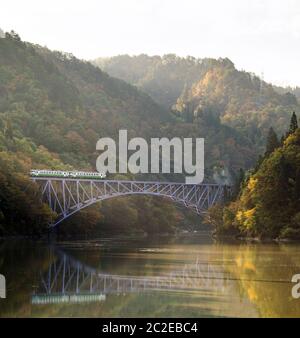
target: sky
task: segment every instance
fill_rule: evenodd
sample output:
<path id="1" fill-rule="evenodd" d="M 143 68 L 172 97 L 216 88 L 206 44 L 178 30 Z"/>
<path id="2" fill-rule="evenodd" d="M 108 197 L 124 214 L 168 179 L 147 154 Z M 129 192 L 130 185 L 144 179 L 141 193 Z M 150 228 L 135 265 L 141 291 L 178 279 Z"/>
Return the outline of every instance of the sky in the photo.
<path id="1" fill-rule="evenodd" d="M 133 55 L 143 53 L 151 55 L 161 55 L 169 53 L 175 53 L 181 56 L 191 55 L 195 57 L 228 57 L 234 62 L 237 68 L 256 73 L 267 81 L 279 85 L 300 86 L 300 0 L 86 0 L 82 1 L 74 0 L 0 0 L 0 27 L 5 31 L 15 30 L 23 39 L 53 49 L 72 53 L 77 57 L 90 60 L 99 57 L 126 54 Z"/>

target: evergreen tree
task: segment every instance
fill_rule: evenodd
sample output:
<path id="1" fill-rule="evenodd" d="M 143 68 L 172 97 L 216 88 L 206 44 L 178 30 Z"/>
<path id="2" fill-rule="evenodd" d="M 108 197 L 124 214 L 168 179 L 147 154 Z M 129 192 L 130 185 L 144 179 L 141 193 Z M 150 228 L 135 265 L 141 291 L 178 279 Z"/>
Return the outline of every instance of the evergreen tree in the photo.
<path id="1" fill-rule="evenodd" d="M 294 196 L 296 200 L 300 199 L 300 168 L 297 168 L 295 180 L 294 195 Z"/>
<path id="2" fill-rule="evenodd" d="M 277 196 L 276 200 L 280 203 L 280 201 L 287 201 L 286 197 L 288 196 L 288 185 L 290 173 L 291 169 L 289 164 L 284 155 L 281 155 L 280 159 L 275 169 L 277 172 L 277 186 L 275 190 L 274 192 L 273 190 L 273 195 L 274 197 L 274 193 L 278 195 Z"/>
<path id="3" fill-rule="evenodd" d="M 6 124 L 4 132 L 5 137 L 11 140 L 13 139 L 13 130 L 12 126 L 11 121 L 9 118 L 6 122 Z"/>
<path id="4" fill-rule="evenodd" d="M 267 142 L 266 146 L 265 157 L 269 156 L 274 150 L 280 146 L 280 144 L 277 136 L 275 132 L 272 127 L 270 127 L 269 132 L 267 138 Z"/>
<path id="5" fill-rule="evenodd" d="M 242 184 L 244 181 L 245 177 L 245 173 L 243 168 L 240 168 L 239 171 L 237 183 L 239 191 L 240 190 L 242 186 Z"/>
<path id="6" fill-rule="evenodd" d="M 264 156 L 260 154 L 261 155 L 259 155 L 253 170 L 253 174 L 257 172 L 259 169 L 264 159 Z"/>
<path id="7" fill-rule="evenodd" d="M 243 168 L 240 168 L 237 176 L 236 176 L 231 197 L 232 201 L 234 199 L 236 199 L 240 192 L 243 187 L 243 184 L 245 180 L 245 172 Z"/>
<path id="8" fill-rule="evenodd" d="M 295 113 L 296 112 L 293 112 L 290 123 L 290 126 L 288 134 L 289 135 L 294 133 L 298 127 L 297 117 Z"/>

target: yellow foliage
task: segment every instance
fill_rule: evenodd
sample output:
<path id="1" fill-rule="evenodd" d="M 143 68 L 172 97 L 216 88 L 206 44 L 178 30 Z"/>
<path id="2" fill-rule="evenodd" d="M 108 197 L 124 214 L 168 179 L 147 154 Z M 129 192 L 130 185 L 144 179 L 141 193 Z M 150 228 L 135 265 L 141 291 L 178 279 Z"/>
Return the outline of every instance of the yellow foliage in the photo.
<path id="1" fill-rule="evenodd" d="M 239 210 L 236 215 L 236 219 L 241 225 L 247 229 L 251 229 L 254 226 L 255 222 L 255 217 L 254 219 L 256 209 L 254 208 L 250 209 L 245 211 Z"/>
<path id="2" fill-rule="evenodd" d="M 253 209 L 246 210 L 244 213 L 244 215 L 246 218 L 250 218 L 254 216 L 255 212 L 255 208 L 251 208 Z"/>
<path id="3" fill-rule="evenodd" d="M 243 211 L 238 211 L 236 215 L 236 219 L 241 222 L 242 222 L 243 218 Z"/>
<path id="4" fill-rule="evenodd" d="M 252 177 L 249 179 L 249 181 L 247 187 L 249 190 L 249 191 L 253 191 L 255 188 L 257 184 L 257 180 L 258 181 L 256 178 Z"/>

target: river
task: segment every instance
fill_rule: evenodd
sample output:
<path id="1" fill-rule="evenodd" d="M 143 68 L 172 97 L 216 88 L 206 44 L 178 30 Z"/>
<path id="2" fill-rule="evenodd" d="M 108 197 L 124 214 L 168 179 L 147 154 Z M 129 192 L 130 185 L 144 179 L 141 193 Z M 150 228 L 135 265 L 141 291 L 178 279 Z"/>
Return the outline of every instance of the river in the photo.
<path id="1" fill-rule="evenodd" d="M 107 238 L 91 240 L 62 241 L 50 244 L 45 242 L 19 241 L 0 241 L 0 273 L 6 277 L 6 299 L 0 299 L 0 317 L 283 317 L 300 316 L 300 299 L 293 299 L 291 290 L 294 285 L 291 281 L 293 275 L 300 272 L 300 244 L 227 243 L 214 241 L 209 235 L 196 233 L 173 237 L 133 238 Z"/>

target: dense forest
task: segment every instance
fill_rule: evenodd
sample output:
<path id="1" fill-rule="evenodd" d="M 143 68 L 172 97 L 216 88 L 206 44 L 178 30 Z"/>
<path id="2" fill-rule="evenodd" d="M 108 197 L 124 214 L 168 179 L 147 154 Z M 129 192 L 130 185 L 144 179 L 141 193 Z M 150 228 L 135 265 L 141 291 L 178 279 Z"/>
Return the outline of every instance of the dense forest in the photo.
<path id="1" fill-rule="evenodd" d="M 136 57 L 122 56 L 104 60 L 100 59 L 96 62 L 102 69 L 89 62 L 78 59 L 70 54 L 54 51 L 22 41 L 17 33 L 12 32 L 1 35 L 0 42 L 0 235 L 23 234 L 39 234 L 45 230 L 50 219 L 55 217 L 49 208 L 40 201 L 37 189 L 28 176 L 30 168 L 94 170 L 97 156 L 95 146 L 98 139 L 106 136 L 117 138 L 119 129 L 127 129 L 129 138 L 139 136 L 148 139 L 152 137 L 205 137 L 205 180 L 232 184 L 240 181 L 240 167 L 247 171 L 254 166 L 263 148 L 270 125 L 280 136 L 290 116 L 290 112 L 299 110 L 296 96 L 288 91 L 282 92 L 249 73 L 237 71 L 230 60 L 183 58 L 172 55 L 161 57 L 150 57 L 143 55 Z M 66 233 L 118 232 L 130 233 L 135 232 L 171 232 L 191 222 L 198 223 L 191 214 L 178 208 L 168 200 L 145 197 L 141 198 L 129 197 L 109 200 L 91 207 L 75 215 L 65 222 L 61 230 Z M 117 175 L 125 179 L 132 179 L 133 175 Z M 175 175 L 167 178 L 173 180 L 179 180 L 183 178 Z M 149 175 L 146 179 L 158 178 Z"/>
<path id="2" fill-rule="evenodd" d="M 232 235 L 239 237 L 276 238 L 300 239 L 300 128 L 298 128 L 298 121 L 295 113 L 293 113 L 291 118 L 290 127 L 286 135 L 279 140 L 272 127 L 270 128 L 267 140 L 265 155 L 260 158 L 254 169 L 250 171 L 245 175 L 241 174 L 239 189 L 235 197 L 224 206 L 218 205 L 210 209 L 208 216 L 206 218 L 207 222 L 213 225 L 217 236 Z"/>

